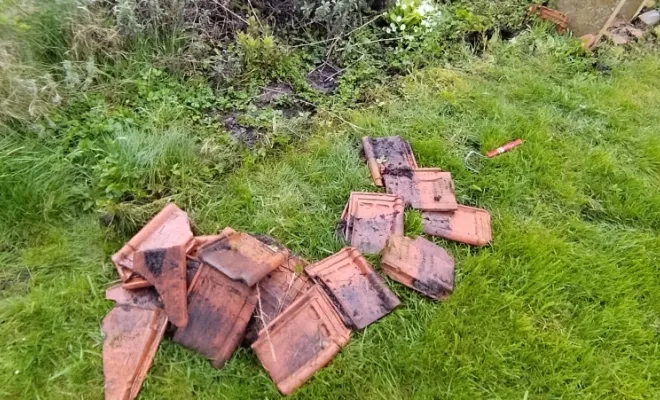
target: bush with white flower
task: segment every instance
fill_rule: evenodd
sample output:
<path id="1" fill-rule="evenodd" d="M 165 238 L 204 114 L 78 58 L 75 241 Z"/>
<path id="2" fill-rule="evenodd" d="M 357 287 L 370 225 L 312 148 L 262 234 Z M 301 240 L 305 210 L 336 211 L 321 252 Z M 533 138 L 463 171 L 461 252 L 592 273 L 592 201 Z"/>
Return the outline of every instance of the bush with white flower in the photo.
<path id="1" fill-rule="evenodd" d="M 411 40 L 416 36 L 432 31 L 438 24 L 442 14 L 439 7 L 432 0 L 397 0 L 395 4 L 388 11 L 383 14 L 385 20 L 388 24 L 384 29 L 387 34 L 398 36 Z"/>

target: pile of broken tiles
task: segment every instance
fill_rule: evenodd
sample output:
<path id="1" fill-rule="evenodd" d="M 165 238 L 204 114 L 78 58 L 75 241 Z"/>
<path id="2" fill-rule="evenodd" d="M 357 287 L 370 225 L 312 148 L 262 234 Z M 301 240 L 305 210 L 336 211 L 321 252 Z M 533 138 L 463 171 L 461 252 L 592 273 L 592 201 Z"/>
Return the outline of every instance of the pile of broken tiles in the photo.
<path id="1" fill-rule="evenodd" d="M 490 240 L 490 217 L 487 211 L 456 205 L 450 174 L 436 169 L 418 168 L 408 142 L 396 138 L 364 139 L 365 153 L 376 185 L 385 185 L 388 193 L 352 193 L 342 216 L 339 232 L 351 246 L 314 264 L 310 264 L 270 237 L 249 234 L 228 228 L 214 236 L 194 236 L 186 213 L 170 203 L 111 258 L 122 281 L 106 291 L 106 298 L 116 303 L 104 320 L 103 364 L 106 398 L 136 399 L 162 338 L 171 335 L 171 340 L 208 358 L 215 368 L 222 368 L 241 344 L 250 346 L 281 392 L 290 395 L 328 363 L 349 342 L 351 331 L 363 329 L 386 315 L 401 303 L 361 254 L 382 253 L 381 265 L 387 276 L 434 299 L 444 299 L 454 289 L 454 261 L 444 249 L 421 237 L 413 240 L 403 236 L 403 215 L 406 204 L 423 211 L 425 233 L 476 245 L 486 245 Z"/>
<path id="2" fill-rule="evenodd" d="M 206 356 L 214 367 L 221 368 L 241 344 L 250 345 L 282 393 L 290 394 L 330 361 L 349 341 L 351 329 L 361 329 L 385 315 L 400 303 L 356 248 L 346 248 L 326 259 L 311 265 L 269 237 L 251 235 L 228 228 L 214 236 L 193 236 L 186 213 L 173 204 L 169 204 L 112 257 L 122 282 L 106 290 L 106 298 L 116 303 L 103 322 L 104 339 L 103 354 L 106 398 L 134 399 L 138 394 L 161 340 L 169 331 L 172 341 Z"/>
<path id="3" fill-rule="evenodd" d="M 362 141 L 365 157 L 375 185 L 386 188 L 386 193 L 352 192 L 342 214 L 337 231 L 352 247 L 365 254 L 382 254 L 381 265 L 384 272 L 392 279 L 435 299 L 443 299 L 453 291 L 454 261 L 445 250 L 422 237 L 411 239 L 403 236 L 404 226 L 404 209 L 410 207 L 421 211 L 424 233 L 475 246 L 485 246 L 491 242 L 490 213 L 486 210 L 457 204 L 451 173 L 435 168 L 420 168 L 408 142 L 397 136 L 379 138 L 364 137 Z"/>

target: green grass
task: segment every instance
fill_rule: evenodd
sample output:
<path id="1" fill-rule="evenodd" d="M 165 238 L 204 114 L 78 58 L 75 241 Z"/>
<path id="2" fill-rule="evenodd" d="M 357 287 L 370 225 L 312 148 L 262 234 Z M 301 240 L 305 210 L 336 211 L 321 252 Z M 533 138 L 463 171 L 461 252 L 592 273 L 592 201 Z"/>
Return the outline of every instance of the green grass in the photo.
<path id="1" fill-rule="evenodd" d="M 430 302 L 395 282 L 390 284 L 404 302 L 394 313 L 353 336 L 348 347 L 291 398 L 399 399 L 484 398 L 519 399 L 660 398 L 660 277 L 657 264 L 660 257 L 660 94 L 657 90 L 660 57 L 656 54 L 611 61 L 612 72 L 603 74 L 590 67 L 591 60 L 575 53 L 575 44 L 537 31 L 519 37 L 516 44 L 494 43 L 484 59 L 474 59 L 458 68 L 428 68 L 371 90 L 376 104 L 342 114 L 361 130 L 321 113 L 307 139 L 266 157 L 246 162 L 226 173 L 194 177 L 195 169 L 204 167 L 202 143 L 194 129 L 163 129 L 159 141 L 157 129 L 141 120 L 127 141 L 116 140 L 119 164 L 140 172 L 138 179 L 158 183 L 176 176 L 174 198 L 190 213 L 196 233 L 214 233 L 226 226 L 272 235 L 310 260 L 318 260 L 343 247 L 332 232 L 351 190 L 374 190 L 366 165 L 359 159 L 359 136 L 399 134 L 410 140 L 420 165 L 451 170 L 461 203 L 489 208 L 493 216 L 494 244 L 482 250 L 437 239 L 456 259 L 456 291 L 445 303 Z M 0 398 L 102 398 L 103 388 L 100 321 L 113 304 L 104 299 L 104 290 L 117 279 L 108 257 L 131 235 L 99 227 L 97 215 L 78 209 L 79 185 L 87 181 L 85 169 L 61 161 L 62 156 L 32 137 L 5 136 L 0 142 L 0 226 L 4 227 L 0 243 L 0 332 Z M 204 358 L 165 339 L 161 345 L 141 393 L 141 399 L 224 398 L 279 398 L 278 392 L 250 350 L 240 349 L 224 369 L 214 370 Z M 520 136 L 526 143 L 506 155 L 482 162 L 479 174 L 466 170 L 463 159 L 470 150 L 483 152 Z M 410 234 L 419 234 L 419 217 L 408 211 L 405 230 Z M 128 204 L 132 214 L 146 218 L 149 208 Z M 172 174 L 175 163 L 185 174 Z M 167 179 L 153 175 L 167 171 Z"/>

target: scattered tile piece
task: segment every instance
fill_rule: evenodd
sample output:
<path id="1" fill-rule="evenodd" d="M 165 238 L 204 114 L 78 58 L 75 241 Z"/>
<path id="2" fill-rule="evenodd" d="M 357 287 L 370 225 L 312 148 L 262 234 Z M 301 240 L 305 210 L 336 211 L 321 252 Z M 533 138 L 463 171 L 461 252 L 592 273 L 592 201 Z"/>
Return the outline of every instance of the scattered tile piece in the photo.
<path id="1" fill-rule="evenodd" d="M 259 337 L 252 347 L 262 364 L 283 394 L 289 395 L 311 378 L 315 372 L 327 365 L 332 359 L 348 342 L 350 338 L 350 331 L 342 322 L 336 311 L 319 288 L 315 285 L 287 308 L 264 329 L 260 332 Z"/>
<path id="2" fill-rule="evenodd" d="M 382 280 L 373 270 L 358 250 L 349 247 L 319 262 L 307 267 L 305 271 L 322 287 L 337 307 L 347 326 L 361 329 L 381 318 L 389 313 L 400 304 L 399 299 L 390 290 Z"/>
<path id="3" fill-rule="evenodd" d="M 423 232 L 427 234 L 439 237 L 476 246 L 484 246 L 490 243 L 492 239 L 490 214 L 487 210 L 459 205 L 457 211 L 451 212 L 422 212 L 422 218 Z"/>
<path id="4" fill-rule="evenodd" d="M 457 209 L 457 205 L 452 178 L 450 172 L 444 172 L 436 168 L 420 168 L 412 170 L 408 169 L 388 170 L 384 171 L 383 178 L 388 193 L 395 194 L 401 197 L 407 205 L 409 205 L 416 209 L 428 211 L 449 211 Z"/>
<path id="5" fill-rule="evenodd" d="M 131 275 L 122 285 L 123 288 L 129 290 L 135 290 L 140 289 L 147 288 L 152 286 L 152 284 L 148 282 L 145 278 L 137 274 L 130 271 Z M 124 269 L 125 271 L 129 271 L 128 269 Z"/>
<path id="6" fill-rule="evenodd" d="M 384 183 L 382 177 L 383 170 L 398 169 L 414 169 L 418 168 L 416 160 L 409 143 L 399 136 L 377 138 L 363 137 L 362 141 L 364 152 L 370 172 L 375 184 L 382 187 Z"/>
<path id="7" fill-rule="evenodd" d="M 287 307 L 310 288 L 313 283 L 304 275 L 303 268 L 310 264 L 306 261 L 297 257 L 290 257 L 285 263 L 281 265 L 264 278 L 257 285 L 257 289 L 258 301 L 256 310 L 247 330 L 244 342 L 250 344 L 256 340 L 261 329 L 275 318 Z"/>
<path id="8" fill-rule="evenodd" d="M 272 248 L 246 233 L 237 232 L 229 228 L 224 230 L 221 238 L 200 248 L 198 253 L 200 260 L 212 266 L 225 274 L 232 279 L 244 281 L 249 286 L 253 286 L 281 264 L 287 260 L 288 251 L 278 251 Z"/>
<path id="9" fill-rule="evenodd" d="M 182 246 L 172 246 L 174 247 L 138 251 L 134 254 L 133 269 L 153 285 L 163 301 L 165 311 L 170 321 L 179 328 L 186 325 L 188 318 L 186 296 L 186 252 Z"/>
<path id="10" fill-rule="evenodd" d="M 389 277 L 434 299 L 442 299 L 454 291 L 454 260 L 444 249 L 419 236 L 415 240 L 399 235 L 393 235 L 389 238 L 381 260 L 381 265 L 384 271 Z"/>
<path id="11" fill-rule="evenodd" d="M 188 310 L 189 320 L 186 326 L 178 329 L 174 335 L 173 341 L 186 347 L 197 351 L 207 357 L 215 368 L 221 368 L 229 359 L 241 342 L 249 321 L 256 306 L 256 298 L 254 290 L 242 282 L 233 280 L 214 268 L 202 264 L 190 287 L 188 299 Z"/>
<path id="12" fill-rule="evenodd" d="M 215 241 L 216 241 L 222 237 L 222 235 L 205 235 L 203 236 L 195 236 L 193 240 L 194 240 L 194 244 L 188 253 L 189 255 L 194 257 L 198 257 L 198 253 L 199 249 Z"/>
<path id="13" fill-rule="evenodd" d="M 103 368 L 105 379 L 105 399 L 113 399 L 132 400 L 136 398 L 140 390 L 164 334 L 167 323 L 167 318 L 162 310 L 157 308 L 151 309 L 121 305 L 113 308 L 106 316 L 103 321 L 102 328 L 104 333 L 103 354 Z"/>
<path id="14" fill-rule="evenodd" d="M 404 226 L 404 203 L 398 196 L 378 193 L 372 193 L 352 192 L 347 205 L 347 212 L 342 214 L 342 218 L 347 218 L 347 220 L 340 221 L 338 230 L 343 230 L 343 236 L 349 244 L 366 254 L 373 254 L 378 253 L 384 248 L 388 235 L 395 233 L 403 234 Z"/>
<path id="15" fill-rule="evenodd" d="M 133 261 L 134 253 L 138 251 L 159 248 L 164 248 L 181 245 L 187 248 L 193 247 L 193 234 L 190 228 L 187 214 L 172 203 L 167 205 L 118 251 L 117 253 L 113 254 L 112 259 L 119 273 L 120 277 L 123 282 L 127 282 L 135 276 L 133 269 Z M 135 279 L 131 288 L 135 288 L 149 286 L 144 279 Z"/>
<path id="16" fill-rule="evenodd" d="M 118 305 L 126 305 L 143 308 L 152 309 L 162 309 L 163 305 L 159 298 L 158 294 L 155 289 L 151 287 L 133 290 L 127 290 L 122 284 L 118 284 L 111 287 L 106 290 L 106 299 L 114 301 Z"/>
<path id="17" fill-rule="evenodd" d="M 530 7 L 528 11 L 528 15 L 536 15 L 540 18 L 551 22 L 555 25 L 557 32 L 561 33 L 565 32 L 568 26 L 568 17 L 564 14 L 558 11 L 538 4 L 535 4 Z"/>

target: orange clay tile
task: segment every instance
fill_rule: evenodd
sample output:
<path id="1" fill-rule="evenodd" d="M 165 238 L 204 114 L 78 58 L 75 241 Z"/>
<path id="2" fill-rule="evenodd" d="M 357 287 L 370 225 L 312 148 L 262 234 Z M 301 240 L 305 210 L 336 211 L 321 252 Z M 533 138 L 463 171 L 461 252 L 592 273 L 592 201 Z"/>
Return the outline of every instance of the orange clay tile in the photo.
<path id="1" fill-rule="evenodd" d="M 245 338 L 244 343 L 251 344 L 257 339 L 258 333 L 261 329 L 276 317 L 287 307 L 311 287 L 313 283 L 310 280 L 304 273 L 303 268 L 310 264 L 303 259 L 293 256 L 264 278 L 257 285 L 258 304 L 252 319 L 248 327 Z"/>
<path id="2" fill-rule="evenodd" d="M 404 203 L 398 196 L 376 193 L 353 192 L 350 197 L 347 210 L 348 219 L 345 223 L 340 222 L 341 230 L 345 224 L 344 237 L 348 243 L 366 254 L 371 254 L 380 252 L 384 248 L 388 235 L 395 233 L 403 234 L 404 225 Z"/>
<path id="3" fill-rule="evenodd" d="M 393 194 L 400 196 L 406 204 L 416 209 L 428 211 L 448 211 L 457 209 L 457 205 L 452 178 L 450 172 L 444 172 L 436 168 L 421 168 L 413 170 L 400 169 L 387 171 L 383 176 L 387 192 Z"/>
<path id="4" fill-rule="evenodd" d="M 244 281 L 249 286 L 253 286 L 268 274 L 288 259 L 288 251 L 278 251 L 272 248 L 246 233 L 240 232 L 228 228 L 223 231 L 221 238 L 205 245 L 198 251 L 199 259 L 222 272 L 232 279 Z"/>
<path id="5" fill-rule="evenodd" d="M 127 281 L 122 284 L 122 288 L 130 290 L 138 290 L 153 286 L 146 279 L 141 276 L 137 274 L 133 274 L 133 276 Z M 189 285 L 195 274 L 197 269 L 201 263 L 197 257 L 187 255 L 187 268 L 186 277 Z M 193 248 L 192 252 L 196 251 Z"/>
<path id="6" fill-rule="evenodd" d="M 536 15 L 540 18 L 552 22 L 556 27 L 557 32 L 561 33 L 565 32 L 568 27 L 568 17 L 564 14 L 554 9 L 549 8 L 538 4 L 533 4 L 528 10 L 528 15 Z"/>
<path id="7" fill-rule="evenodd" d="M 122 268 L 120 268 L 131 275 L 122 285 L 123 288 L 129 290 L 134 290 L 146 288 L 153 286 L 146 279 L 139 275 L 134 273 L 130 270 Z"/>
<path id="8" fill-rule="evenodd" d="M 103 351 L 103 368 L 105 379 L 105 399 L 111 399 L 132 400 L 136 398 L 162 339 L 167 325 L 167 317 L 161 309 L 156 308 L 152 309 L 136 307 L 125 305 L 117 305 L 105 317 L 102 325 L 104 334 Z"/>
<path id="9" fill-rule="evenodd" d="M 452 212 L 422 212 L 422 224 L 424 233 L 439 237 L 476 246 L 484 246 L 490 243 L 492 239 L 491 226 L 491 217 L 489 211 L 482 209 L 469 207 L 460 205 L 456 211 Z"/>
<path id="10" fill-rule="evenodd" d="M 400 304 L 399 299 L 390 290 L 382 280 L 373 270 L 357 249 L 347 247 L 335 254 L 319 262 L 307 267 L 305 271 L 322 287 L 340 313 L 346 325 L 353 328 L 361 329 L 374 322 L 389 313 Z"/>
<path id="11" fill-rule="evenodd" d="M 195 236 L 193 240 L 193 245 L 187 254 L 194 257 L 198 257 L 198 250 L 208 244 L 218 240 L 224 236 L 220 234 L 221 235 L 213 235 Z"/>
<path id="12" fill-rule="evenodd" d="M 253 288 L 248 287 L 245 283 L 233 280 L 217 270 L 207 265 L 202 265 L 198 271 L 190 287 L 188 299 L 189 309 L 188 308 L 189 321 L 185 327 L 177 329 L 173 339 L 177 343 L 199 352 L 211 360 L 212 365 L 216 368 L 222 367 L 240 344 L 249 321 L 256 306 L 256 296 Z"/>
<path id="13" fill-rule="evenodd" d="M 106 290 L 106 299 L 114 301 L 118 305 L 126 305 L 143 308 L 153 309 L 155 308 L 162 309 L 163 306 L 155 289 L 152 287 L 133 290 L 128 290 L 124 288 L 122 284 L 118 284 L 111 287 Z"/>
<path id="14" fill-rule="evenodd" d="M 179 327 L 185 326 L 188 319 L 186 297 L 186 257 L 185 250 L 181 245 L 167 248 L 138 251 L 134 254 L 134 262 L 133 269 L 153 285 L 163 301 L 165 311 L 170 321 L 175 325 Z"/>
<path id="15" fill-rule="evenodd" d="M 377 138 L 363 137 L 362 141 L 364 152 L 372 178 L 377 186 L 383 186 L 382 171 L 393 168 L 403 168 L 412 169 L 417 168 L 417 163 L 409 143 L 399 136 Z"/>
<path id="16" fill-rule="evenodd" d="M 264 367 L 283 394 L 288 395 L 292 393 L 313 376 L 315 372 L 327 365 L 332 359 L 348 342 L 350 338 L 350 330 L 343 324 L 341 319 L 327 298 L 315 284 L 288 307 L 264 329 L 259 334 L 259 339 L 251 346 Z"/>
<path id="17" fill-rule="evenodd" d="M 400 235 L 393 235 L 389 238 L 381 260 L 381 265 L 384 271 L 389 277 L 434 299 L 443 299 L 454 290 L 454 260 L 445 250 L 422 237 L 418 237 L 414 240 Z"/>
<path id="18" fill-rule="evenodd" d="M 133 256 L 136 251 L 158 248 L 164 248 L 179 245 L 183 245 L 187 248 L 191 248 L 193 244 L 193 235 L 189 223 L 187 214 L 172 203 L 167 205 L 150 221 L 127 243 L 116 253 L 111 257 L 119 273 L 122 282 L 127 282 L 134 277 L 133 264 Z M 128 288 L 136 288 L 148 286 L 143 279 L 135 279 Z"/>

